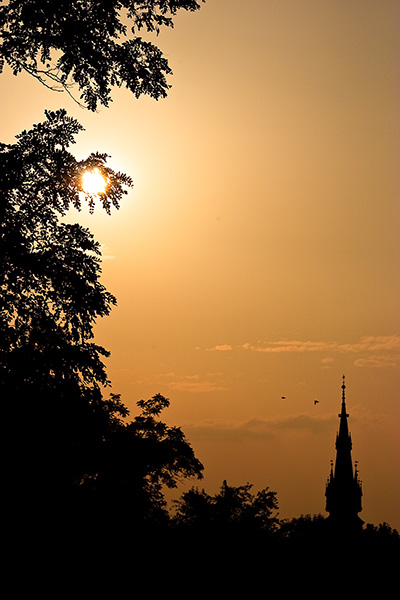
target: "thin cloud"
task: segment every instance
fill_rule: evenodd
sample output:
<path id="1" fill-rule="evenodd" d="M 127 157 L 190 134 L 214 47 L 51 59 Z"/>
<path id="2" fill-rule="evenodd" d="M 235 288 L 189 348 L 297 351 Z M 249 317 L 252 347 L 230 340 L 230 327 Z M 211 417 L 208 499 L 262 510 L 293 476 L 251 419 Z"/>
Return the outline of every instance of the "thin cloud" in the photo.
<path id="1" fill-rule="evenodd" d="M 228 388 L 220 380 L 221 373 L 208 373 L 206 377 L 203 377 L 198 374 L 180 375 L 173 372 L 168 372 L 166 373 L 162 373 L 148 381 L 158 385 L 169 391 L 179 391 L 193 394 L 202 393 L 206 393 L 218 391 L 224 391 Z"/>
<path id="2" fill-rule="evenodd" d="M 321 364 L 322 364 L 324 369 L 331 369 L 333 365 L 331 364 L 335 361 L 334 360 L 332 357 L 326 357 L 322 359 L 321 360 Z"/>
<path id="3" fill-rule="evenodd" d="M 233 348 L 233 346 L 228 344 L 224 344 L 222 345 L 217 345 L 214 347 L 210 348 L 206 348 L 206 351 L 211 351 L 209 352 L 216 351 L 231 351 Z"/>
<path id="4" fill-rule="evenodd" d="M 262 346 L 253 346 L 249 344 L 244 344 L 243 349 L 259 352 L 269 352 L 273 353 L 288 352 L 337 352 L 352 353 L 400 350 L 400 336 L 369 336 L 361 338 L 358 342 L 350 343 L 315 341 L 284 340 L 268 343 Z"/>
<path id="5" fill-rule="evenodd" d="M 227 388 L 224 386 L 214 382 L 208 381 L 197 381 L 179 380 L 177 381 L 173 381 L 166 384 L 166 387 L 170 389 L 170 390 L 179 391 L 195 394 L 198 393 L 205 393 L 219 391 L 225 391 Z"/>
<path id="6" fill-rule="evenodd" d="M 307 415 L 296 415 L 282 419 L 268 420 L 264 420 L 259 418 L 255 418 L 239 423 L 206 421 L 194 424 L 185 424 L 184 429 L 188 434 L 190 438 L 199 441 L 211 441 L 215 442 L 222 441 L 238 442 L 246 440 L 268 440 L 272 439 L 279 433 L 286 431 L 305 431 L 309 433 L 316 434 L 324 433 L 328 431 L 334 430 L 337 425 L 337 416 L 321 417 L 314 417 Z"/>
<path id="7" fill-rule="evenodd" d="M 361 338 L 357 342 L 347 343 L 343 343 L 335 341 L 328 342 L 324 341 L 298 340 L 283 340 L 268 342 L 264 344 L 254 345 L 247 342 L 241 345 L 233 346 L 229 344 L 221 344 L 205 350 L 209 351 L 228 351 L 239 350 L 249 352 L 278 354 L 283 353 L 296 353 L 317 352 L 332 353 L 367 354 L 368 356 L 357 358 L 354 363 L 357 366 L 395 366 L 399 363 L 400 357 L 400 336 L 394 335 L 390 336 L 366 336 Z M 369 353 L 376 353 L 391 352 L 390 357 L 382 355 L 376 355 L 372 358 Z M 333 361 L 331 357 L 322 359 L 323 365 Z"/>
<path id="8" fill-rule="evenodd" d="M 354 361 L 354 365 L 358 367 L 368 367 L 377 368 L 394 367 L 398 366 L 400 358 L 399 356 L 371 356 L 369 357 L 359 358 Z"/>

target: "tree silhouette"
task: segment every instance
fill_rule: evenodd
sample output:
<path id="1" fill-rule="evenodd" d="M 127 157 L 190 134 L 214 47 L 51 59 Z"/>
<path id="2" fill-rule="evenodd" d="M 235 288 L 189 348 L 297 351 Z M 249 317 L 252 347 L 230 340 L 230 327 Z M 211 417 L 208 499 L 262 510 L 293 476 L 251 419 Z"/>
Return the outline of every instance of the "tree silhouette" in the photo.
<path id="1" fill-rule="evenodd" d="M 104 400 L 101 389 L 109 384 L 103 360 L 109 352 L 93 342 L 93 327 L 97 318 L 108 315 L 116 300 L 101 284 L 100 247 L 88 229 L 76 224 L 67 224 L 61 220 L 70 206 L 80 209 L 82 202 L 87 201 L 92 212 L 96 198 L 82 191 L 81 178 L 86 170 L 98 168 L 107 182 L 106 190 L 96 199 L 109 214 L 112 206 L 118 208 L 120 200 L 132 182 L 129 176 L 114 171 L 106 165 L 107 155 L 95 153 L 78 162 L 67 149 L 82 127 L 63 110 L 46 113 L 46 120 L 17 136 L 17 144 L 0 146 L 1 176 L 0 235 L 0 386 L 4 415 L 9 426 L 9 449 L 8 460 L 26 489 L 65 488 L 77 482 L 88 467 L 89 451 L 95 440 L 102 438 L 106 430 L 126 415 L 127 411 L 116 394 Z"/>
<path id="2" fill-rule="evenodd" d="M 276 553 L 277 537 L 276 533 L 279 522 L 277 516 L 278 503 L 276 493 L 266 488 L 255 494 L 251 491 L 253 486 L 249 483 L 241 486 L 230 486 L 225 479 L 218 492 L 213 496 L 208 494 L 203 490 L 193 487 L 182 495 L 175 503 L 176 510 L 172 520 L 176 537 L 176 554 L 184 568 L 184 572 L 195 578 L 200 566 L 202 575 L 214 586 L 221 583 L 225 592 L 229 583 L 236 582 L 238 574 L 245 574 L 246 582 L 254 581 L 261 571 L 265 577 L 266 564 L 271 565 L 272 558 Z"/>
<path id="3" fill-rule="evenodd" d="M 293 545 L 299 545 L 304 547 L 308 544 L 314 546 L 321 545 L 323 540 L 326 539 L 328 530 L 326 524 L 326 518 L 319 514 L 315 515 L 301 515 L 300 517 L 296 518 L 281 520 L 279 528 L 279 534 L 283 540 L 287 541 Z"/>
<path id="4" fill-rule="evenodd" d="M 226 533 L 230 531 L 241 532 L 252 532 L 261 531 L 265 533 L 274 533 L 277 527 L 278 521 L 275 511 L 279 508 L 276 493 L 266 488 L 254 495 L 251 493 L 252 483 L 237 487 L 231 486 L 224 480 L 219 492 L 214 496 L 207 495 L 205 491 L 194 488 L 183 494 L 180 500 L 176 501 L 176 513 L 175 520 L 178 526 L 195 528 L 199 530 L 211 530 Z"/>
<path id="5" fill-rule="evenodd" d="M 112 432 L 102 444 L 100 449 L 96 472 L 83 479 L 80 490 L 91 502 L 91 511 L 94 503 L 104 513 L 104 507 L 113 507 L 130 516 L 131 524 L 167 524 L 169 519 L 162 487 L 175 488 L 181 479 L 194 477 L 202 479 L 203 465 L 195 456 L 191 447 L 180 428 L 168 426 L 158 418 L 162 410 L 170 405 L 170 401 L 159 393 L 152 398 L 146 401 L 142 400 L 136 403 L 142 412 L 129 423 L 119 422 Z"/>
<path id="6" fill-rule="evenodd" d="M 99 103 L 108 107 L 111 100 L 111 87 L 124 85 L 138 97 L 144 93 L 155 99 L 166 96 L 169 86 L 166 77 L 172 73 L 167 60 L 157 46 L 137 35 L 141 31 L 158 34 L 162 26 L 173 27 L 173 18 L 180 9 L 195 11 L 200 8 L 199 2 L 192 0 L 89 0 L 85 2 L 78 0 L 48 0 L 39 3 L 28 0 L 9 0 L 6 6 L 0 7 L 0 29 L 1 33 L 0 70 L 7 61 L 15 75 L 24 70 L 52 90 L 66 91 L 72 95 L 73 84 L 77 84 L 81 92 L 80 98 L 88 109 L 95 111 Z"/>

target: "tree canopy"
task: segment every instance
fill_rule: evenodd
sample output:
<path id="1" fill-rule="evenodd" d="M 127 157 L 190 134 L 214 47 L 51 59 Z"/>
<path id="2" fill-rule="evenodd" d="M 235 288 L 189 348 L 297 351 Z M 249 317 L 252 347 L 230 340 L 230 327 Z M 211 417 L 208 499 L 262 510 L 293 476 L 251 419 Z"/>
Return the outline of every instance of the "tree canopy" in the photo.
<path id="1" fill-rule="evenodd" d="M 116 300 L 100 282 L 100 244 L 95 241 L 89 230 L 78 224 L 68 224 L 60 220 L 71 205 L 80 210 L 82 202 L 86 200 L 92 212 L 96 198 L 82 190 L 81 179 L 84 172 L 98 167 L 107 182 L 106 190 L 97 199 L 109 214 L 112 206 L 117 208 L 127 186 L 132 186 L 131 177 L 115 172 L 106 165 L 107 155 L 95 153 L 80 162 L 66 149 L 74 142 L 74 137 L 82 128 L 76 120 L 68 116 L 65 110 L 53 112 L 46 111 L 46 120 L 17 136 L 18 142 L 12 145 L 0 144 L 1 181 L 0 230 L 0 280 L 1 288 L 0 325 L 2 333 L 0 351 L 3 358 L 2 369 L 11 372 L 13 368 L 23 367 L 22 381 L 36 380 L 35 367 L 39 353 L 43 380 L 43 364 L 46 363 L 46 380 L 74 379 L 77 384 L 107 383 L 107 376 L 99 357 L 108 355 L 105 350 L 91 341 L 96 318 L 108 315 Z"/>
<path id="2" fill-rule="evenodd" d="M 124 85 L 137 97 L 147 95 L 157 100 L 166 96 L 169 86 L 167 78 L 172 72 L 167 60 L 157 46 L 138 35 L 142 30 L 149 34 L 158 34 L 161 27 L 174 27 L 173 19 L 179 10 L 194 11 L 200 9 L 200 2 L 192 0 L 46 0 L 39 2 L 29 0 L 9 0 L 7 5 L 0 7 L 0 70 L 7 62 L 15 74 L 25 71 L 53 90 L 66 91 L 72 95 L 74 83 L 79 87 L 81 103 L 94 112 L 99 103 L 107 107 L 111 100 L 111 87 Z"/>
<path id="3" fill-rule="evenodd" d="M 126 415 L 126 409 L 115 395 L 103 400 L 101 389 L 109 384 L 103 359 L 108 355 L 107 350 L 93 342 L 93 328 L 97 318 L 108 315 L 116 300 L 101 283 L 100 246 L 88 229 L 80 225 L 63 222 L 62 218 L 71 205 L 80 210 L 82 202 L 87 201 L 92 212 L 96 199 L 109 213 L 112 206 L 116 207 L 132 182 L 127 175 L 113 171 L 106 163 L 108 155 L 95 153 L 78 162 L 68 149 L 82 126 L 63 110 L 53 112 L 46 111 L 46 120 L 17 136 L 17 144 L 0 144 L 0 382 L 2 399 L 7 399 L 2 408 L 10 407 L 10 457 L 20 459 L 16 468 L 22 478 L 30 476 L 43 484 L 58 477 L 71 482 L 80 477 L 86 448 L 115 421 Z M 107 182 L 106 189 L 97 198 L 82 191 L 81 180 L 83 173 L 97 167 Z"/>
<path id="4" fill-rule="evenodd" d="M 168 521 L 168 513 L 162 487 L 176 488 L 180 481 L 187 478 L 202 478 L 203 465 L 196 457 L 182 430 L 178 427 L 170 427 L 159 418 L 160 412 L 169 406 L 170 401 L 159 393 L 149 399 L 136 402 L 141 411 L 132 421 L 118 424 L 105 440 L 100 449 L 96 472 L 91 473 L 82 480 L 81 491 L 98 506 L 116 506 L 131 518 L 131 522 L 145 522 L 160 523 Z"/>
<path id="5" fill-rule="evenodd" d="M 261 531 L 271 533 L 275 531 L 278 523 L 277 514 L 278 504 L 276 493 L 266 488 L 254 495 L 251 491 L 252 485 L 248 483 L 237 487 L 228 485 L 226 480 L 224 480 L 219 492 L 213 496 L 208 495 L 205 491 L 193 488 L 183 494 L 180 500 L 176 501 L 177 510 L 175 520 L 178 525 L 199 529 L 208 529 L 227 531 Z"/>

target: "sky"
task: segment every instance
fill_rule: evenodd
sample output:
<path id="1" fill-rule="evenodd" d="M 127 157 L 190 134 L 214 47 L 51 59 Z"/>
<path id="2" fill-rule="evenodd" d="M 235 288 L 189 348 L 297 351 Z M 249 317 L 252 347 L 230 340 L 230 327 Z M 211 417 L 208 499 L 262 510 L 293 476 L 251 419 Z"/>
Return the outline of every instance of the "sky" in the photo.
<path id="1" fill-rule="evenodd" d="M 253 493 L 266 487 L 277 493 L 281 519 L 325 512 L 325 486 L 334 454 L 343 373 L 346 377 L 346 397 L 353 451 L 363 485 L 363 520 L 376 525 L 385 521 L 400 531 L 400 464 L 399 419 L 400 361 L 399 278 L 400 6 L 397 0 L 208 0 L 198 12 L 178 15 L 174 30 L 164 30 L 156 41 L 168 59 L 173 72 L 168 98 L 157 102 L 145 97 L 137 99 L 125 89 L 114 90 L 112 105 L 93 114 L 82 109 L 66 95 L 47 90 L 28 75 L 13 76 L 8 68 L 1 77 L 1 140 L 11 144 L 17 134 L 44 119 L 44 110 L 64 107 L 86 127 L 71 150 L 80 159 L 95 151 L 111 154 L 110 166 L 131 175 L 135 184 L 113 215 L 70 212 L 69 218 L 90 227 L 103 249 L 103 283 L 117 298 L 119 306 L 96 326 L 96 341 L 112 352 L 106 364 L 114 393 L 120 393 L 133 418 L 138 412 L 136 402 L 161 392 L 172 404 L 161 416 L 166 423 L 181 427 L 205 468 L 203 481 L 182 482 L 176 496 L 195 484 L 214 495 L 225 479 L 230 486 L 253 484 Z"/>

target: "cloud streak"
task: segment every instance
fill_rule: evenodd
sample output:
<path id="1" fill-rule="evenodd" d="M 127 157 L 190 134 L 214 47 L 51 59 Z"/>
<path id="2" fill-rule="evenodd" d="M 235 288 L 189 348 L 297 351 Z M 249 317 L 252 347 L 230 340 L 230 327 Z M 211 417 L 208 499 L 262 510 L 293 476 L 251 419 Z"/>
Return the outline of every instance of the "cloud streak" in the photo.
<path id="1" fill-rule="evenodd" d="M 249 343 L 233 346 L 228 344 L 216 345 L 215 347 L 205 349 L 208 351 L 228 351 L 239 350 L 243 351 L 270 354 L 317 352 L 332 353 L 363 354 L 368 356 L 357 358 L 354 363 L 357 366 L 395 366 L 399 363 L 400 357 L 400 336 L 393 335 L 391 336 L 366 336 L 355 342 L 349 343 L 343 343 L 335 341 L 285 340 L 274 341 L 256 345 Z M 374 356 L 370 356 L 371 353 L 384 353 L 390 352 L 390 356 L 383 354 L 378 354 Z M 327 362 L 330 359 L 323 359 Z"/>
<path id="2" fill-rule="evenodd" d="M 159 385 L 170 392 L 175 392 L 175 391 L 193 394 L 214 392 L 219 391 L 224 391 L 228 389 L 224 382 L 220 380 L 222 373 L 207 373 L 205 377 L 198 374 L 186 375 L 177 374 L 173 372 L 169 372 L 165 373 L 161 373 L 156 376 L 143 380 L 139 380 L 135 383 L 150 383 L 154 385 Z"/>
<path id="3" fill-rule="evenodd" d="M 308 415 L 301 414 L 280 419 L 268 420 L 253 418 L 241 423 L 206 421 L 194 424 L 185 424 L 184 429 L 188 434 L 190 438 L 199 441 L 223 441 L 238 442 L 246 440 L 269 440 L 274 438 L 278 433 L 296 431 L 306 431 L 307 433 L 318 434 L 330 431 L 337 425 L 337 416 L 321 417 L 312 417 Z"/>

